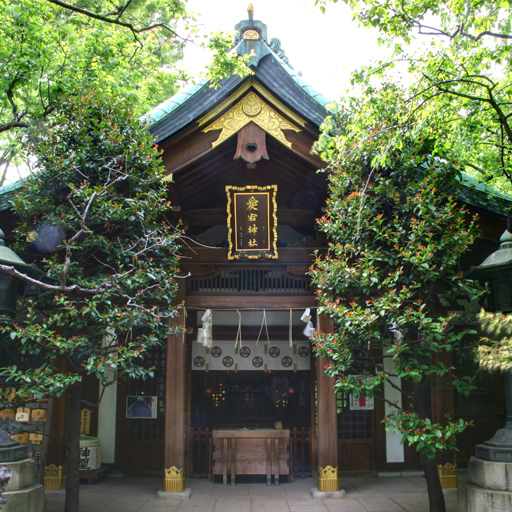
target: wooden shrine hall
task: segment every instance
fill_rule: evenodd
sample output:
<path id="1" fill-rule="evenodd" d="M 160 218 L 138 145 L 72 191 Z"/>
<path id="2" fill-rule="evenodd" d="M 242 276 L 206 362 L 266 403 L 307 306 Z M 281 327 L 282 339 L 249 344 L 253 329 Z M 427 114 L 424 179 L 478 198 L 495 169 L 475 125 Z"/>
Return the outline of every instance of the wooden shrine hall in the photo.
<path id="1" fill-rule="evenodd" d="M 251 74 L 244 77 L 233 75 L 214 88 L 204 80 L 174 96 L 147 114 L 148 127 L 162 149 L 174 219 L 184 227 L 186 244 L 181 250 L 181 278 L 178 301 L 185 303 L 175 323 L 185 326 L 185 333 L 171 338 L 148 355 L 148 365 L 155 367 L 154 379 L 119 382 L 107 387 L 98 409 L 91 414 L 90 435 L 100 438 L 102 463 L 124 474 L 164 475 L 163 492 L 184 492 L 187 477 L 202 477 L 233 484 L 249 475 L 271 485 L 298 477 L 317 477 L 320 491 L 338 491 L 338 476 L 414 471 L 420 467 L 415 451 L 402 444 L 400 436 L 386 431 L 380 421 L 389 411 L 383 400 L 336 396 L 333 390 L 334 381 L 323 372 L 327 362 L 314 356 L 309 337 L 317 329 L 328 333 L 332 328 L 328 319 L 317 314 L 317 305 L 308 272 L 316 251 L 326 251 L 328 241 L 317 229 L 316 219 L 321 217 L 328 192 L 324 163 L 310 151 L 320 133 L 329 100 L 308 85 L 291 65 L 277 38 L 268 39 L 266 24 L 254 19 L 251 4 L 248 19 L 236 24 L 236 52 L 247 56 Z M 449 412 L 454 418 L 475 419 L 476 428 L 468 429 L 461 438 L 457 462 L 463 466 L 474 453 L 474 446 L 489 438 L 504 422 L 505 413 L 502 375 L 488 374 L 484 392 L 466 397 L 453 397 L 432 388 L 432 408 L 439 415 Z M 463 200 L 470 210 L 479 212 L 484 235 L 463 263 L 465 268 L 480 264 L 497 246 L 505 225 L 501 209 L 492 202 L 488 193 L 469 188 Z M 401 393 L 387 383 L 381 393 L 390 401 L 401 405 Z M 99 392 L 96 379 L 85 390 L 94 403 Z M 63 417 L 64 405 L 55 405 L 54 418 Z M 55 464 L 61 464 L 66 454 L 54 451 Z"/>
<path id="2" fill-rule="evenodd" d="M 314 358 L 308 336 L 313 329 L 330 330 L 329 320 L 317 315 L 315 298 L 307 272 L 316 250 L 324 251 L 328 243 L 317 230 L 315 218 L 321 217 L 328 191 L 322 161 L 310 152 L 326 114 L 329 100 L 307 85 L 291 66 L 278 38 L 267 41 L 267 26 L 250 16 L 236 25 L 236 52 L 249 56 L 250 77 L 231 76 L 212 89 L 205 80 L 169 99 L 146 116 L 163 152 L 175 220 L 182 222 L 191 243 L 182 252 L 181 267 L 185 275 L 180 293 L 186 306 L 177 322 L 186 325 L 186 336 L 168 341 L 167 348 L 153 354 L 151 363 L 159 370 L 154 381 L 118 384 L 117 399 L 116 449 L 111 461 L 125 472 L 159 473 L 166 467 L 165 491 L 182 490 L 184 476 L 209 477 L 235 483 L 237 475 L 259 475 L 271 485 L 281 477 L 318 476 L 320 490 L 338 490 L 338 475 L 368 475 L 386 471 L 411 471 L 419 468 L 416 453 L 400 443 L 400 437 L 384 430 L 380 420 L 386 413 L 383 400 L 338 398 L 333 394 L 333 380 L 324 375 L 324 360 Z M 489 394 L 482 398 L 443 404 L 457 417 L 486 417 L 484 422 L 465 435 L 459 457 L 463 462 L 473 454 L 473 446 L 497 428 L 504 418 L 501 378 L 489 375 Z M 152 418 L 126 418 L 127 397 L 154 396 L 159 406 Z M 477 209 L 490 227 L 486 232 L 497 241 L 503 229 L 495 214 Z M 400 401 L 400 394 L 387 385 L 383 392 L 390 401 Z M 467 265 L 477 265 L 487 256 L 478 251 Z M 487 239 L 482 246 L 484 253 L 489 247 Z"/>
<path id="3" fill-rule="evenodd" d="M 386 413 L 383 400 L 338 398 L 333 394 L 333 380 L 324 375 L 324 361 L 314 357 L 308 335 L 313 329 L 330 330 L 329 320 L 317 315 L 315 297 L 307 273 L 315 251 L 327 248 L 327 242 L 317 230 L 315 219 L 321 216 L 328 192 L 323 162 L 310 152 L 326 114 L 327 99 L 305 83 L 292 67 L 278 39 L 267 40 L 267 26 L 250 16 L 236 25 L 236 52 L 249 56 L 250 77 L 232 76 L 213 89 L 205 80 L 173 97 L 146 115 L 163 153 L 175 221 L 181 221 L 191 242 L 182 251 L 181 268 L 184 274 L 179 299 L 186 304 L 177 322 L 186 326 L 186 335 L 169 339 L 167 347 L 153 353 L 150 363 L 158 369 L 153 381 L 118 383 L 116 396 L 100 405 L 98 434 L 115 439 L 111 462 L 124 472 L 159 474 L 165 468 L 164 492 L 182 491 L 185 477 L 210 477 L 233 483 L 241 475 L 259 475 L 269 484 L 299 476 L 318 476 L 319 490 L 338 490 L 338 475 L 368 475 L 386 471 L 411 471 L 419 468 L 416 453 L 400 443 L 400 437 L 384 430 L 380 420 Z M 459 458 L 466 461 L 473 453 L 473 446 L 494 431 L 504 417 L 501 378 L 489 375 L 489 393 L 485 398 L 444 404 L 458 417 L 485 417 L 485 422 L 464 437 Z M 127 417 L 126 402 L 135 397 L 153 397 L 157 404 L 150 417 Z M 480 208 L 482 219 L 495 228 L 485 231 L 497 241 L 503 226 Z M 115 404 L 118 412 L 115 430 L 101 418 Z M 385 398 L 398 402 L 401 395 L 389 386 L 384 389 Z M 478 264 L 486 257 L 477 251 L 470 264 Z"/>
<path id="4" fill-rule="evenodd" d="M 329 327 L 325 319 L 316 319 L 316 302 L 307 273 L 314 251 L 327 246 L 317 233 L 315 218 L 321 216 L 327 194 L 326 177 L 317 171 L 324 164 L 310 152 L 326 114 L 327 99 L 305 84 L 290 65 L 278 39 L 267 40 L 267 26 L 254 18 L 250 9 L 249 19 L 238 23 L 235 45 L 239 54 L 249 56 L 250 76 L 232 76 L 215 89 L 204 81 L 168 100 L 147 115 L 151 131 L 162 149 L 176 221 L 181 221 L 191 242 L 182 252 L 181 269 L 188 277 L 182 281 L 181 297 L 186 307 L 176 322 L 186 324 L 185 344 L 181 338 L 169 340 L 167 350 L 155 355 L 155 366 L 165 368 L 154 383 L 128 383 L 124 391 L 119 384 L 118 404 L 125 404 L 124 396 L 155 395 L 165 412 L 154 419 L 123 419 L 118 426 L 116 462 L 129 471 L 158 471 L 167 467 L 166 491 L 183 487 L 171 480 L 178 475 L 216 477 L 234 484 L 238 475 L 259 475 L 269 483 L 279 484 L 279 478 L 312 475 L 317 466 L 337 468 L 337 416 L 333 382 L 324 375 L 322 361 L 315 362 L 306 330 Z M 354 421 L 367 444 L 373 426 L 364 413 Z"/>

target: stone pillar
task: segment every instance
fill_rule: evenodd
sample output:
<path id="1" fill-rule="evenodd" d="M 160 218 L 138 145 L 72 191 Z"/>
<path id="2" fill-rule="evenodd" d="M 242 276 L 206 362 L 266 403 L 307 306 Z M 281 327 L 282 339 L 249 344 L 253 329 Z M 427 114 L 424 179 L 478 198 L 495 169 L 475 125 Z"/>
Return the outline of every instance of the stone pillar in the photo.
<path id="1" fill-rule="evenodd" d="M 402 408 L 401 378 L 395 377 L 390 377 L 390 382 L 384 381 L 384 396 L 386 400 L 384 405 L 385 415 L 387 416 L 392 413 L 396 412 L 397 408 Z M 401 435 L 390 429 L 385 433 L 386 447 L 386 463 L 403 463 L 405 459 L 404 456 L 404 446 L 401 442 Z M 384 370 L 388 372 L 394 372 L 395 367 L 392 358 L 388 355 L 390 357 L 385 357 L 383 361 Z M 394 408 L 391 403 L 396 404 Z"/>

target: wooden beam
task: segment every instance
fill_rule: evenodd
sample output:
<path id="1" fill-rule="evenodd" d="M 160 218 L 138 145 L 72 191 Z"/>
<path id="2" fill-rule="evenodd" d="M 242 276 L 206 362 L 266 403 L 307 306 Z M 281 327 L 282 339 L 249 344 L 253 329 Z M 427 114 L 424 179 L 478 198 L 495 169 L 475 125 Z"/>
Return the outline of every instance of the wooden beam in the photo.
<path id="1" fill-rule="evenodd" d="M 315 307 L 317 303 L 314 296 L 283 296 L 273 295 L 269 296 L 241 295 L 233 296 L 220 295 L 202 296 L 188 296 L 186 300 L 186 308 L 209 309 L 237 309 L 241 310 L 254 309 L 304 309 L 308 307 Z"/>
<path id="2" fill-rule="evenodd" d="M 334 468 L 338 468 L 338 443 L 337 420 L 337 406 L 336 395 L 334 391 L 335 378 L 326 376 L 324 367 L 329 363 L 324 359 L 317 356 L 316 366 L 317 388 L 318 442 L 317 447 L 318 453 L 318 466 L 324 468 L 329 464 Z M 319 314 L 319 330 L 326 333 L 334 333 L 334 327 L 327 317 Z"/>
<path id="3" fill-rule="evenodd" d="M 166 360 L 165 428 L 164 449 L 164 465 L 166 469 L 175 466 L 180 469 L 185 467 L 185 393 L 186 371 L 186 352 L 185 333 L 177 335 L 168 336 Z M 184 326 L 185 320 L 183 308 L 178 316 L 170 320 L 170 326 L 180 325 Z M 184 286 L 181 284 L 178 296 L 179 303 L 184 298 L 185 294 Z"/>
<path id="4" fill-rule="evenodd" d="M 218 137 L 218 133 L 214 132 L 210 132 L 205 134 L 200 132 L 181 144 L 175 147 L 172 146 L 164 150 L 162 159 L 166 169 L 167 174 L 175 173 L 208 154 L 212 149 L 212 142 Z"/>
<path id="5" fill-rule="evenodd" d="M 180 268 L 184 268 L 188 263 L 193 264 L 201 264 L 205 263 L 215 265 L 227 264 L 232 265 L 234 264 L 227 259 L 227 248 L 206 248 L 199 247 L 195 248 L 182 248 L 180 251 Z M 295 265 L 308 265 L 313 261 L 314 257 L 313 253 L 319 247 L 301 247 L 299 248 L 278 248 L 278 259 L 272 261 L 276 264 Z M 263 259 L 261 260 L 251 260 L 247 261 L 248 264 L 259 266 L 269 264 L 269 260 Z M 246 263 L 244 261 L 240 261 L 240 264 Z"/>

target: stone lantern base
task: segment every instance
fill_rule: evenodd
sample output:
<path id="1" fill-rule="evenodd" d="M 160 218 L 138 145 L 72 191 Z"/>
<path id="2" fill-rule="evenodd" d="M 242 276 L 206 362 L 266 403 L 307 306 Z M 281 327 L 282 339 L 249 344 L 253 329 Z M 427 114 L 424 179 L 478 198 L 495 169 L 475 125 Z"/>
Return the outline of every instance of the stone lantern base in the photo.
<path id="1" fill-rule="evenodd" d="M 471 457 L 468 467 L 468 480 L 466 484 L 459 487 L 458 494 L 458 512 L 502 512 L 508 510 L 512 510 L 512 463 L 502 462 L 492 462 L 475 457 Z"/>
<path id="2" fill-rule="evenodd" d="M 8 500 L 4 508 L 5 512 L 45 512 L 45 497 L 44 488 L 35 481 L 35 465 L 32 459 L 28 458 L 20 461 L 2 464 L 12 470 L 12 476 L 2 496 Z"/>

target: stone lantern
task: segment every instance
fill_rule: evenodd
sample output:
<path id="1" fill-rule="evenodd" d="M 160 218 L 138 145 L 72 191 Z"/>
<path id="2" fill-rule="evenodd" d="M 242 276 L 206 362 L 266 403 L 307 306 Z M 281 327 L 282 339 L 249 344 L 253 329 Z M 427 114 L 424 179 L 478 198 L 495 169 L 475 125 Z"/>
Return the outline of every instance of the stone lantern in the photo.
<path id="1" fill-rule="evenodd" d="M 15 462 L 19 460 L 27 458 L 28 450 L 28 445 L 22 445 L 18 442 L 11 439 L 4 430 L 0 430 L 0 465 L 7 463 Z"/>
<path id="2" fill-rule="evenodd" d="M 506 420 L 505 426 L 497 431 L 492 438 L 475 447 L 475 457 L 471 458 L 468 467 L 468 483 L 459 489 L 459 512 L 487 510 L 489 512 L 499 512 L 512 509 L 512 372 L 505 372 Z M 480 265 L 471 269 L 468 276 L 483 283 L 489 283 L 491 287 L 491 294 L 488 309 L 497 312 L 512 313 L 512 233 L 506 230 L 500 238 L 501 246 Z"/>

